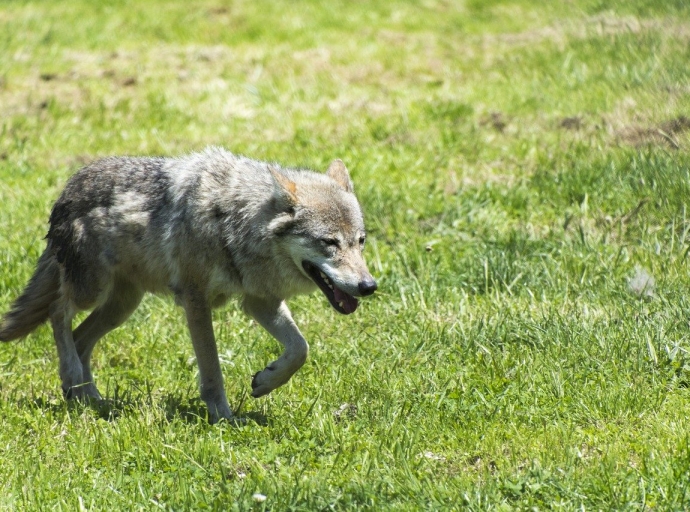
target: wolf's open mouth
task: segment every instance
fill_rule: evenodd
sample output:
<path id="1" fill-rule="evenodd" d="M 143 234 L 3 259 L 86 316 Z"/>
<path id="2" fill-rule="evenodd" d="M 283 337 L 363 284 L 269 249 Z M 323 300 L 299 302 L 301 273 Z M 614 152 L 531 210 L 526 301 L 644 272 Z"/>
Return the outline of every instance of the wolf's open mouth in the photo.
<path id="1" fill-rule="evenodd" d="M 324 293 L 335 310 L 343 314 L 351 314 L 358 308 L 358 300 L 351 295 L 337 288 L 325 273 L 320 270 L 317 266 L 307 261 L 302 262 L 303 267 L 308 274 Z"/>

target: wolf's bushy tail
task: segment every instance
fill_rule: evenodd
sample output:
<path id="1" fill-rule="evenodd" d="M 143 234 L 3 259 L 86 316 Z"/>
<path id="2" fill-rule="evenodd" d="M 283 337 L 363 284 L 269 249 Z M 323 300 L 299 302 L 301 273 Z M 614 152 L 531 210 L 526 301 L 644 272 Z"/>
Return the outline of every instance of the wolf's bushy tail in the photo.
<path id="1" fill-rule="evenodd" d="M 13 303 L 9 312 L 5 314 L 0 325 L 0 341 L 11 341 L 27 335 L 49 318 L 49 308 L 52 302 L 58 299 L 60 278 L 59 268 L 53 256 L 46 250 L 39 259 L 36 270 L 23 292 Z"/>

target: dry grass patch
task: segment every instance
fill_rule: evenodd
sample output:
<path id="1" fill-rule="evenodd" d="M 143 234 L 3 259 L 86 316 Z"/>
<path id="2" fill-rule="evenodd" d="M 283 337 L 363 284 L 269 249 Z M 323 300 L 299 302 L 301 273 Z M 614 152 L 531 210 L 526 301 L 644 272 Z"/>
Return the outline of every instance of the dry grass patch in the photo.
<path id="1" fill-rule="evenodd" d="M 638 34 L 646 32 L 659 32 L 668 37 L 683 40 L 690 40 L 690 23 L 671 18 L 653 19 L 643 19 L 633 16 L 619 16 L 612 13 L 605 13 L 578 20 L 564 20 L 554 24 L 521 32 L 483 35 L 480 39 L 483 47 L 489 49 L 495 46 L 525 46 L 539 44 L 545 41 L 549 41 L 564 49 L 566 42 L 576 39 L 585 39 L 593 37 L 609 37 L 627 34 Z"/>
<path id="2" fill-rule="evenodd" d="M 676 117 L 651 126 L 645 126 L 635 125 L 626 127 L 617 133 L 617 138 L 620 143 L 640 147 L 649 145 L 662 146 L 677 150 L 684 146 L 688 140 L 688 135 L 687 133 L 690 129 L 690 119 L 683 115 Z"/>

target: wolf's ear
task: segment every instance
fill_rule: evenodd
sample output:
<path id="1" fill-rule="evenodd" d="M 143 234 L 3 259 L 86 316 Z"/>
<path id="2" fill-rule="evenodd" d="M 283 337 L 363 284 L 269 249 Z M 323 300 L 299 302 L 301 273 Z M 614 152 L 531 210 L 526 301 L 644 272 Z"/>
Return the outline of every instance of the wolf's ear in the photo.
<path id="1" fill-rule="evenodd" d="M 342 160 L 336 158 L 330 165 L 326 173 L 326 175 L 332 179 L 343 189 L 348 192 L 353 193 L 353 184 L 350 178 L 349 173 Z"/>
<path id="2" fill-rule="evenodd" d="M 281 204 L 285 206 L 293 206 L 297 204 L 296 188 L 296 184 L 286 176 L 277 170 L 269 166 L 269 169 L 274 181 L 274 196 L 279 202 Z"/>

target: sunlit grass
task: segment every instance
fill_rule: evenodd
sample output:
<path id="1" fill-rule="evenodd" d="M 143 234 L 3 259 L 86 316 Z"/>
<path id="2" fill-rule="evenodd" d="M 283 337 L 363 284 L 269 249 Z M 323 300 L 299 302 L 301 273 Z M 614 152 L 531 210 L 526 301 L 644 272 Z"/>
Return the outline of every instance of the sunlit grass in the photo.
<path id="1" fill-rule="evenodd" d="M 351 170 L 370 233 L 366 256 L 381 289 L 350 318 L 337 316 L 319 294 L 290 301 L 295 319 L 312 346 L 308 364 L 283 388 L 258 401 L 248 397 L 250 376 L 278 354 L 278 344 L 231 304 L 213 315 L 230 404 L 249 420 L 247 426 L 208 425 L 196 386 L 196 367 L 182 314 L 169 298 L 147 297 L 129 322 L 100 342 L 93 357 L 96 377 L 110 404 L 100 409 L 69 405 L 62 400 L 51 333 L 45 326 L 21 342 L 0 346 L 0 444 L 3 448 L 1 509 L 54 509 L 377 509 L 684 509 L 690 504 L 687 390 L 690 383 L 687 276 L 690 121 L 690 12 L 685 2 L 405 2 L 132 2 L 5 1 L 0 7 L 0 309 L 5 310 L 28 279 L 44 243 L 49 209 L 70 174 L 94 157 L 110 154 L 182 154 L 215 144 L 255 158 L 323 170 L 333 158 L 342 158 Z M 640 294 L 628 282 L 641 272 L 654 277 L 654 289 Z"/>

